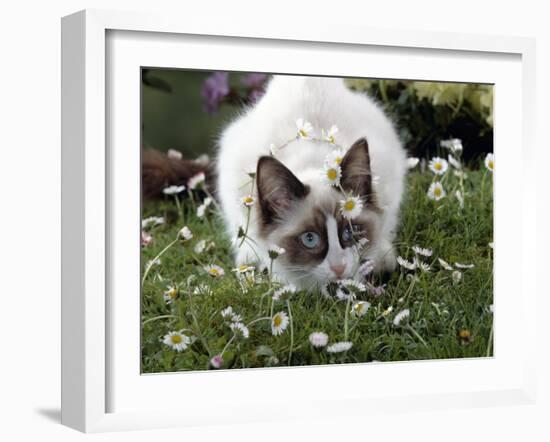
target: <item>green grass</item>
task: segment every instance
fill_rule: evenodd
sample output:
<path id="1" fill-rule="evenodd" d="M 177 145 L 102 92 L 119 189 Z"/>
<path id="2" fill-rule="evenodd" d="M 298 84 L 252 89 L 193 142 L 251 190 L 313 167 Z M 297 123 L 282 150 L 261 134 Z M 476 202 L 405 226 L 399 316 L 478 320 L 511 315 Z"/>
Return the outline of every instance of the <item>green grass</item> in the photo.
<path id="1" fill-rule="evenodd" d="M 489 307 L 493 303 L 492 250 L 488 245 L 493 239 L 492 175 L 483 168 L 475 171 L 468 169 L 464 187 L 464 209 L 460 208 L 453 192 L 461 185 L 451 171 L 442 179 L 448 195 L 438 202 L 427 199 L 426 192 L 433 178 L 431 172 L 411 172 L 407 179 L 407 191 L 402 208 L 401 227 L 396 239 L 398 255 L 411 260 L 415 254 L 410 248 L 415 245 L 432 249 L 434 254 L 425 260 L 432 265 L 429 272 L 411 272 L 398 268 L 387 282 L 385 294 L 377 297 L 367 294 L 357 297 L 372 303 L 366 315 L 357 319 L 346 313 L 350 306 L 345 302 L 325 298 L 318 294 L 297 293 L 290 301 L 292 324 L 279 336 L 272 336 L 269 320 L 261 320 L 249 326 L 251 337 L 231 340 L 233 334 L 219 312 L 230 305 L 246 325 L 258 318 L 270 316 L 271 302 L 269 277 L 265 274 L 256 274 L 257 281 L 244 292 L 234 272 L 227 238 L 213 205 L 204 220 L 197 218 L 193 202 L 185 199 L 178 210 L 173 198 L 145 204 L 142 216 L 165 216 L 166 223 L 149 229 L 154 242 L 142 248 L 142 273 L 148 262 L 177 238 L 178 230 L 186 224 L 195 235 L 190 241 L 177 241 L 160 257 L 161 263 L 151 267 L 142 285 L 142 373 L 210 369 L 209 360 L 223 351 L 224 368 L 235 368 L 411 360 L 492 356 L 492 314 Z M 330 343 L 347 340 L 354 343 L 348 352 L 332 354 L 314 349 L 307 339 L 313 330 L 328 333 Z M 161 342 L 165 333 L 182 329 L 195 340 L 187 349 L 177 352 Z M 451 272 L 442 268 L 436 258 L 452 263 L 475 264 L 474 268 L 462 270 L 462 280 L 453 283 Z M 202 269 L 205 264 L 217 264 L 225 269 L 224 277 L 212 278 Z M 200 254 L 194 252 L 194 247 L 201 238 L 216 243 L 211 249 Z M 169 285 L 177 285 L 177 296 L 171 304 L 164 302 L 163 295 Z M 393 325 L 394 315 L 404 309 L 410 309 L 410 317 L 398 326 Z M 275 302 L 272 311 L 289 310 L 286 302 Z M 207 287 L 210 293 L 197 293 L 198 286 Z M 461 338 L 459 334 L 466 329 L 470 338 Z M 394 308 L 388 315 L 383 314 L 390 306 Z"/>

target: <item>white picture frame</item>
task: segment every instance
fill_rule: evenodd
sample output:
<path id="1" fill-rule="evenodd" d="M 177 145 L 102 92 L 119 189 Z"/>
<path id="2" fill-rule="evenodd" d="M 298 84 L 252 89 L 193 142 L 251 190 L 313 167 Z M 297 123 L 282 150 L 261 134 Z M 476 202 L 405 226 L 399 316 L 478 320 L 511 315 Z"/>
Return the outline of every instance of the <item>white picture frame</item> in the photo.
<path id="1" fill-rule="evenodd" d="M 175 374 L 190 389 L 193 383 L 203 388 L 228 388 L 227 393 L 234 393 L 227 384 L 244 391 L 240 399 L 233 399 L 233 410 L 221 401 L 175 410 L 169 401 L 158 402 L 165 388 L 179 388 L 170 385 L 166 376 L 143 377 L 132 368 L 122 372 L 138 383 L 127 382 L 117 395 L 128 395 L 120 404 L 134 402 L 131 392 L 143 388 L 143 398 L 158 405 L 151 409 L 113 406 L 111 396 L 124 376 L 116 372 L 128 356 L 123 351 L 114 353 L 111 339 L 117 318 L 109 292 L 113 287 L 108 270 L 116 258 L 111 246 L 117 231 L 113 218 L 112 172 L 119 164 L 108 147 L 117 137 L 105 125 L 117 112 L 109 107 L 109 82 L 118 80 L 108 66 L 119 53 L 108 43 L 109 35 L 129 35 L 159 40 L 166 36 L 174 45 L 190 36 L 196 39 L 214 37 L 219 41 L 249 42 L 251 47 L 267 42 L 274 46 L 301 47 L 331 46 L 335 51 L 369 47 L 380 52 L 398 49 L 401 55 L 420 49 L 435 59 L 451 54 L 467 57 L 482 64 L 485 56 L 511 60 L 510 81 L 519 81 L 519 90 L 501 90 L 501 95 L 519 103 L 520 127 L 509 128 L 511 140 L 518 143 L 523 175 L 529 173 L 535 153 L 533 130 L 535 98 L 535 47 L 532 39 L 397 30 L 393 32 L 364 28 L 325 27 L 243 22 L 219 23 L 202 16 L 182 23 L 180 18 L 147 14 L 88 10 L 62 18 L 62 412 L 62 423 L 85 432 L 195 425 L 205 425 L 212 422 L 241 422 L 319 416 L 328 408 L 334 413 L 357 415 L 383 410 L 391 412 L 413 409 L 427 409 L 532 403 L 535 395 L 534 338 L 536 325 L 527 315 L 528 307 L 536 303 L 535 281 L 524 276 L 509 284 L 504 279 L 510 274 L 506 257 L 519 257 L 522 275 L 527 273 L 527 256 L 535 254 L 535 193 L 507 181 L 505 175 L 517 165 L 504 149 L 498 161 L 502 171 L 495 174 L 497 220 L 500 189 L 520 201 L 523 209 L 512 214 L 501 229 L 518 227 L 522 238 L 508 249 L 496 247 L 495 297 L 500 318 L 495 325 L 495 359 L 478 362 L 472 361 L 419 362 L 400 364 L 369 364 L 369 374 L 399 379 L 405 375 L 432 381 L 432 389 L 397 384 L 384 389 L 360 389 L 354 394 L 332 389 L 323 398 L 308 387 L 307 380 L 322 375 L 336 377 L 344 371 L 351 382 L 365 371 L 364 365 L 263 370 Z M 297 397 L 283 406 L 256 402 L 254 392 L 268 383 L 302 386 L 302 394 L 308 394 L 307 407 Z M 521 299 L 515 303 L 523 313 L 516 318 L 516 332 L 506 320 L 511 307 L 503 294 L 513 289 L 521 291 Z M 490 82 L 492 74 L 457 72 L 454 79 L 466 81 L 480 78 Z M 499 114 L 497 105 L 495 145 L 506 143 L 499 136 L 499 117 L 506 128 L 506 108 Z M 458 382 L 453 391 L 444 388 L 450 378 L 461 372 L 466 373 L 465 382 Z M 514 355 L 506 349 L 520 342 L 523 348 Z M 484 373 L 483 382 L 469 383 L 476 373 Z M 495 369 L 501 374 L 484 386 Z M 140 59 L 129 57 L 128 66 L 139 64 Z M 337 401 L 339 407 L 325 407 L 330 401 Z M 498 220 L 495 237 L 499 234 Z M 379 75 L 391 76 L 387 71 Z"/>

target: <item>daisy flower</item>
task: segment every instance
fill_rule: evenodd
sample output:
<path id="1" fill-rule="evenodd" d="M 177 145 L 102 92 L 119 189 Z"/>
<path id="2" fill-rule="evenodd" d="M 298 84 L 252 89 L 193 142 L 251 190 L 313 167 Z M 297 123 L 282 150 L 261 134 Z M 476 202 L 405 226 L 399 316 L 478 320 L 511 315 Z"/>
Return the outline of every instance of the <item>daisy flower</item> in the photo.
<path id="1" fill-rule="evenodd" d="M 440 258 L 438 258 L 438 261 L 442 268 L 449 271 L 453 271 L 454 270 L 452 266 L 448 263 L 442 259 Z"/>
<path id="2" fill-rule="evenodd" d="M 206 197 L 203 202 L 197 209 L 197 217 L 201 218 L 205 215 L 206 209 L 210 206 L 212 202 L 212 198 L 210 197 Z"/>
<path id="3" fill-rule="evenodd" d="M 221 354 L 218 354 L 211 358 L 210 363 L 211 364 L 213 368 L 220 369 L 223 364 L 223 358 Z"/>
<path id="4" fill-rule="evenodd" d="M 400 256 L 397 256 L 396 260 L 399 265 L 404 268 L 408 270 L 415 270 L 417 267 L 417 262 L 413 260 L 414 261 L 410 262 Z"/>
<path id="5" fill-rule="evenodd" d="M 205 250 L 206 246 L 206 240 L 202 239 L 203 240 L 198 241 L 196 245 L 194 247 L 194 252 L 198 254 L 200 254 Z"/>
<path id="6" fill-rule="evenodd" d="M 444 140 L 440 141 L 440 146 L 445 148 L 449 150 L 454 153 L 458 153 L 462 152 L 463 148 L 462 142 L 459 138 L 456 138 L 452 139 Z"/>
<path id="7" fill-rule="evenodd" d="M 332 144 L 335 144 L 335 136 L 338 132 L 339 130 L 337 126 L 336 125 L 332 125 L 330 129 L 326 132 L 322 128 L 322 136 L 323 140 L 327 141 Z"/>
<path id="8" fill-rule="evenodd" d="M 360 317 L 364 316 L 367 312 L 370 306 L 370 303 L 365 301 L 359 301 L 355 303 L 354 303 L 351 309 L 351 314 L 356 317 Z"/>
<path id="9" fill-rule="evenodd" d="M 328 342 L 328 336 L 326 333 L 322 332 L 314 332 L 309 335 L 309 341 L 312 346 L 316 348 L 321 348 L 326 346 Z"/>
<path id="10" fill-rule="evenodd" d="M 432 255 L 433 251 L 430 249 L 426 248 L 422 248 L 418 246 L 413 246 L 412 248 L 415 253 L 422 256 L 429 257 Z"/>
<path id="11" fill-rule="evenodd" d="M 356 218 L 361 212 L 363 208 L 363 204 L 362 200 L 358 197 L 354 196 L 349 196 L 344 200 L 340 200 L 340 210 L 343 217 L 348 220 Z"/>
<path id="12" fill-rule="evenodd" d="M 168 158 L 172 159 L 181 160 L 183 157 L 182 153 L 176 150 L 172 149 L 168 149 L 167 154 Z"/>
<path id="13" fill-rule="evenodd" d="M 456 270 L 452 272 L 452 277 L 453 283 L 457 284 L 462 278 L 462 274 L 460 271 Z"/>
<path id="14" fill-rule="evenodd" d="M 150 260 L 148 261 L 146 265 L 146 267 L 152 267 L 154 265 L 161 265 L 161 261 L 160 258 L 156 258 L 158 259 Z"/>
<path id="15" fill-rule="evenodd" d="M 474 268 L 474 264 L 463 264 L 456 262 L 454 263 L 455 267 L 459 269 L 469 269 Z"/>
<path id="16" fill-rule="evenodd" d="M 268 248 L 268 252 L 269 258 L 273 260 L 286 253 L 285 249 L 274 244 Z"/>
<path id="17" fill-rule="evenodd" d="M 337 168 L 341 165 L 344 155 L 341 149 L 336 149 L 332 151 L 326 156 L 324 163 L 326 167 L 330 167 Z"/>
<path id="18" fill-rule="evenodd" d="M 178 233 L 178 235 L 182 237 L 185 241 L 187 241 L 193 238 L 193 235 L 190 229 L 186 226 L 184 226 Z"/>
<path id="19" fill-rule="evenodd" d="M 271 326 L 272 334 L 275 336 L 282 334 L 287 327 L 289 323 L 289 319 L 287 315 L 284 311 L 280 311 L 273 316 L 271 320 Z"/>
<path id="20" fill-rule="evenodd" d="M 393 325 L 395 326 L 399 326 L 399 325 L 402 321 L 410 316 L 410 312 L 409 309 L 405 309 L 396 314 L 393 320 Z"/>
<path id="21" fill-rule="evenodd" d="M 407 158 L 407 165 L 408 169 L 412 169 L 416 167 L 419 163 L 419 158 L 415 157 L 409 157 L 411 158 Z"/>
<path id="22" fill-rule="evenodd" d="M 151 216 L 142 220 L 142 229 L 146 228 L 150 225 L 160 225 L 165 223 L 165 219 L 166 218 L 162 217 Z"/>
<path id="23" fill-rule="evenodd" d="M 166 345 L 175 350 L 179 352 L 185 350 L 191 342 L 191 340 L 189 337 L 178 331 L 172 331 L 165 335 L 162 342 Z"/>
<path id="24" fill-rule="evenodd" d="M 256 267 L 244 264 L 239 266 L 238 267 L 233 269 L 233 272 L 235 272 L 239 274 L 243 274 L 255 270 L 255 268 Z"/>
<path id="25" fill-rule="evenodd" d="M 243 323 L 239 322 L 232 322 L 229 326 L 234 333 L 238 336 L 242 337 L 246 339 L 249 337 L 249 330 Z"/>
<path id="26" fill-rule="evenodd" d="M 231 319 L 235 314 L 232 308 L 232 306 L 228 306 L 220 312 L 222 318 L 227 319 Z"/>
<path id="27" fill-rule="evenodd" d="M 340 166 L 337 166 L 325 164 L 323 172 L 323 179 L 325 183 L 336 187 L 340 185 L 340 181 L 342 174 Z"/>
<path id="28" fill-rule="evenodd" d="M 167 195 L 175 195 L 180 193 L 186 189 L 187 188 L 183 185 L 179 186 L 173 185 L 163 189 L 163 193 Z"/>
<path id="29" fill-rule="evenodd" d="M 416 266 L 422 270 L 424 272 L 429 272 L 431 268 L 431 266 L 430 265 L 424 262 L 420 261 L 415 258 L 415 262 Z"/>
<path id="30" fill-rule="evenodd" d="M 296 126 L 298 130 L 297 137 L 300 138 L 305 139 L 309 139 L 312 137 L 313 133 L 313 126 L 309 122 L 304 120 L 303 118 L 299 118 L 296 122 Z"/>
<path id="31" fill-rule="evenodd" d="M 330 353 L 339 353 L 347 351 L 352 348 L 353 344 L 352 342 L 347 341 L 343 341 L 341 342 L 337 342 L 327 347 L 326 351 Z"/>
<path id="32" fill-rule="evenodd" d="M 296 287 L 293 285 L 287 285 L 275 291 L 272 297 L 273 301 L 284 301 L 290 299 L 295 292 L 296 294 Z"/>
<path id="33" fill-rule="evenodd" d="M 495 171 L 494 170 L 494 154 L 492 153 L 488 153 L 484 161 L 486 168 L 491 172 Z"/>
<path id="34" fill-rule="evenodd" d="M 218 277 L 222 277 L 225 273 L 225 271 L 220 266 L 216 265 L 212 264 L 214 265 L 209 265 L 204 267 L 205 271 L 211 276 L 215 278 Z"/>
<path id="35" fill-rule="evenodd" d="M 433 200 L 438 201 L 446 196 L 446 192 L 440 182 L 433 182 L 430 186 L 427 194 L 429 198 Z"/>
<path id="36" fill-rule="evenodd" d="M 190 178 L 187 183 L 189 189 L 194 189 L 205 181 L 205 176 L 204 172 L 200 172 Z"/>
<path id="37" fill-rule="evenodd" d="M 193 294 L 198 295 L 202 295 L 209 296 L 213 293 L 211 289 L 208 285 L 204 284 L 200 284 L 194 289 Z"/>
<path id="38" fill-rule="evenodd" d="M 390 306 L 382 312 L 382 316 L 387 317 L 393 310 L 393 306 Z"/>
<path id="39" fill-rule="evenodd" d="M 256 200 L 255 199 L 252 195 L 247 195 L 242 198 L 242 202 L 245 207 L 250 207 L 254 204 Z"/>
<path id="40" fill-rule="evenodd" d="M 175 299 L 177 295 L 177 290 L 175 286 L 168 286 L 166 291 L 164 292 L 163 297 L 166 304 L 171 304 Z"/>
<path id="41" fill-rule="evenodd" d="M 357 293 L 366 291 L 366 286 L 362 283 L 351 279 L 347 279 L 339 282 L 339 286 L 336 292 L 336 297 L 341 300 L 355 299 Z"/>
<path id="42" fill-rule="evenodd" d="M 340 285 L 341 285 L 347 288 L 358 292 L 362 292 L 366 290 L 366 286 L 362 283 L 351 279 L 340 280 Z"/>
<path id="43" fill-rule="evenodd" d="M 446 160 L 442 158 L 436 157 L 435 157 L 430 160 L 428 167 L 434 174 L 438 175 L 442 175 L 446 172 L 448 168 L 448 164 Z"/>
<path id="44" fill-rule="evenodd" d="M 141 244 L 142 246 L 146 246 L 150 244 L 152 242 L 153 238 L 150 234 L 142 230 L 141 233 Z"/>
<path id="45" fill-rule="evenodd" d="M 465 180 L 468 179 L 468 175 L 462 170 L 454 170 L 453 173 L 457 178 Z"/>
<path id="46" fill-rule="evenodd" d="M 455 159 L 452 155 L 449 154 L 448 157 L 448 163 L 456 169 L 461 169 L 461 165 L 459 161 Z"/>

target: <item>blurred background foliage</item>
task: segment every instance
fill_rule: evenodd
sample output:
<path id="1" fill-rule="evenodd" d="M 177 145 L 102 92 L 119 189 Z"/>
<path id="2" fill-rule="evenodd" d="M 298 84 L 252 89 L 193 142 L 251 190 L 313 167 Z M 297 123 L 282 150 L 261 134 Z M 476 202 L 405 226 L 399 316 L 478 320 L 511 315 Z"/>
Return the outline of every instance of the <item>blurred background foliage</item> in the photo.
<path id="1" fill-rule="evenodd" d="M 149 147 L 164 151 L 175 149 L 181 151 L 186 158 L 194 158 L 204 153 L 213 156 L 216 139 L 225 124 L 231 120 L 245 104 L 249 104 L 260 98 L 269 75 L 259 74 L 211 72 L 169 69 L 142 69 L 142 147 Z M 493 85 L 433 82 L 402 80 L 346 79 L 347 87 L 375 98 L 394 120 L 402 140 L 411 156 L 427 158 L 439 152 L 439 141 L 455 137 L 462 139 L 464 147 L 463 159 L 467 162 L 493 151 Z"/>

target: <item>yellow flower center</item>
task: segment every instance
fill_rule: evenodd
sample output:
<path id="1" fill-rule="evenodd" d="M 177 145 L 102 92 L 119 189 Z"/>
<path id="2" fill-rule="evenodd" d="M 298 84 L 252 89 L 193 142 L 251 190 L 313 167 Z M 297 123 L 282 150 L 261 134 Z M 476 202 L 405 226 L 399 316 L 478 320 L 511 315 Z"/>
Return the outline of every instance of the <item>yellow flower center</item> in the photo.
<path id="1" fill-rule="evenodd" d="M 347 200 L 344 205 L 344 210 L 348 211 L 352 211 L 355 207 L 355 202 L 352 200 Z"/>
<path id="2" fill-rule="evenodd" d="M 492 170 L 493 170 L 494 166 L 494 163 L 491 159 L 488 163 L 489 169 Z"/>
<path id="3" fill-rule="evenodd" d="M 273 318 L 273 323 L 275 327 L 279 327 L 281 325 L 282 321 L 282 320 L 281 316 L 277 315 Z"/>
<path id="4" fill-rule="evenodd" d="M 340 165 L 343 159 L 342 157 L 336 157 L 335 159 L 335 163 L 339 165 Z"/>
<path id="5" fill-rule="evenodd" d="M 434 195 L 437 197 L 441 196 L 442 192 L 441 188 L 439 187 L 435 187 L 434 190 Z"/>
<path id="6" fill-rule="evenodd" d="M 174 298 L 176 297 L 176 290 L 173 288 L 168 291 L 168 293 L 169 297 Z"/>
<path id="7" fill-rule="evenodd" d="M 251 196 L 248 196 L 244 198 L 244 202 L 247 204 L 249 204 L 253 203 L 254 200 L 253 199 Z"/>
<path id="8" fill-rule="evenodd" d="M 435 163 L 434 168 L 437 170 L 442 170 L 442 164 L 440 163 Z"/>
<path id="9" fill-rule="evenodd" d="M 174 344 L 178 344 L 182 342 L 182 337 L 179 335 L 172 335 L 171 338 L 172 343 Z"/>
<path id="10" fill-rule="evenodd" d="M 210 274 L 216 276 L 220 273 L 219 272 L 218 269 L 214 268 L 210 269 Z"/>
<path id="11" fill-rule="evenodd" d="M 327 171 L 327 178 L 331 181 L 332 181 L 336 180 L 338 175 L 336 169 L 332 168 Z"/>
<path id="12" fill-rule="evenodd" d="M 301 129 L 300 128 L 299 133 L 302 138 L 307 138 L 308 134 L 305 130 Z"/>
<path id="13" fill-rule="evenodd" d="M 460 338 L 464 339 L 468 339 L 470 337 L 470 333 L 469 330 L 463 329 L 465 330 L 461 330 L 459 333 Z"/>

